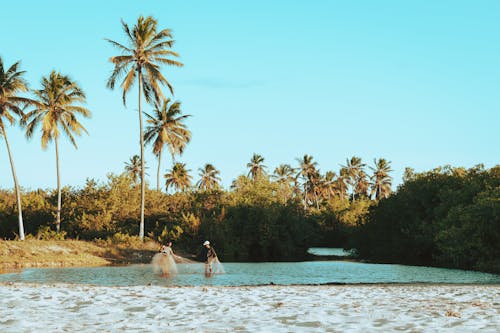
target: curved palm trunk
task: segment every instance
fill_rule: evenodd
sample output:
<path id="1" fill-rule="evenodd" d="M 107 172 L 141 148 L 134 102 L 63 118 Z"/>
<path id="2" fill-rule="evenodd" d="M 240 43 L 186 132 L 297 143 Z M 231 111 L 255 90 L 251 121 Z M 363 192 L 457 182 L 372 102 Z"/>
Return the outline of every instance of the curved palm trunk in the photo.
<path id="1" fill-rule="evenodd" d="M 57 182 L 57 186 L 58 196 L 57 205 L 56 226 L 56 230 L 58 234 L 60 231 L 61 211 L 61 194 L 60 177 L 59 156 L 58 144 L 58 140 L 56 136 L 55 140 L 56 156 L 56 162 Z"/>
<path id="2" fill-rule="evenodd" d="M 139 115 L 140 137 L 141 163 L 140 178 L 141 176 L 141 197 L 140 220 L 140 225 L 139 236 L 141 240 L 144 239 L 144 220 L 145 198 L 145 190 L 144 171 L 145 173 L 144 166 L 144 145 L 143 126 L 141 104 L 142 78 L 142 73 L 140 67 L 138 70 L 139 91 L 138 92 L 138 111 Z"/>
<path id="3" fill-rule="evenodd" d="M 157 192 L 160 192 L 160 173 L 161 155 L 162 151 L 160 150 L 158 154 L 158 161 L 157 178 Z"/>
<path id="4" fill-rule="evenodd" d="M 2 133 L 3 133 L 6 144 L 10 162 L 13 178 L 16 198 L 17 202 L 18 214 L 19 232 L 19 236 L 20 240 L 24 240 L 25 238 L 23 220 L 22 214 L 21 199 L 19 187 L 15 170 L 14 162 L 12 157 L 9 143 L 6 132 L 2 125 Z"/>

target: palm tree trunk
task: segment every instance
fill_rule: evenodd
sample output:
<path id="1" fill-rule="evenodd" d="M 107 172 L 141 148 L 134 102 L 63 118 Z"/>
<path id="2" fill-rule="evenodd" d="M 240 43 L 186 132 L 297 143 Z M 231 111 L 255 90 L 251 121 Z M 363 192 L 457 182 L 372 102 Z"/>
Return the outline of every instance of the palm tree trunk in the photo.
<path id="1" fill-rule="evenodd" d="M 158 154 L 158 161 L 157 178 L 157 192 L 160 192 L 160 173 L 161 155 L 162 151 L 160 150 Z"/>
<path id="2" fill-rule="evenodd" d="M 357 181 L 354 182 L 353 193 L 353 197 L 352 201 L 355 202 L 356 200 L 357 188 L 358 184 L 357 186 Z"/>
<path id="3" fill-rule="evenodd" d="M 56 158 L 57 183 L 57 187 L 58 195 L 57 205 L 56 226 L 56 230 L 58 234 L 60 231 L 61 211 L 61 194 L 60 177 L 59 156 L 58 144 L 58 140 L 56 136 L 55 138 Z"/>
<path id="4" fill-rule="evenodd" d="M 175 159 L 175 154 L 172 150 L 171 152 L 172 163 L 172 167 L 175 166 L 176 162 Z M 175 188 L 173 185 L 172 188 L 174 188 L 174 194 L 175 192 Z M 166 190 L 167 194 L 168 192 L 168 187 Z"/>
<path id="5" fill-rule="evenodd" d="M 22 214 L 21 199 L 19 187 L 15 170 L 15 168 L 13 160 L 11 153 L 10 147 L 5 129 L 2 125 L 2 133 L 3 133 L 6 144 L 10 162 L 13 178 L 16 198 L 17 202 L 18 214 L 19 232 L 19 236 L 20 240 L 24 240 L 25 238 L 23 220 Z"/>
<path id="6" fill-rule="evenodd" d="M 308 193 L 307 188 L 307 179 L 305 179 L 304 188 L 304 209 L 307 210 L 307 197 Z"/>
<path id="7" fill-rule="evenodd" d="M 313 187 L 314 198 L 315 196 L 316 206 L 319 211 L 319 202 L 318 197 L 316 191 L 315 187 L 314 189 Z"/>
<path id="8" fill-rule="evenodd" d="M 140 135 L 141 164 L 141 174 L 140 172 L 141 180 L 141 197 L 140 220 L 140 225 L 139 236 L 142 241 L 144 238 L 144 220 L 145 198 L 145 186 L 144 175 L 145 171 L 144 164 L 144 145 L 143 126 L 142 115 L 141 102 L 142 80 L 142 73 L 140 67 L 138 70 L 138 82 L 139 80 L 138 89 L 138 111 L 139 115 Z"/>

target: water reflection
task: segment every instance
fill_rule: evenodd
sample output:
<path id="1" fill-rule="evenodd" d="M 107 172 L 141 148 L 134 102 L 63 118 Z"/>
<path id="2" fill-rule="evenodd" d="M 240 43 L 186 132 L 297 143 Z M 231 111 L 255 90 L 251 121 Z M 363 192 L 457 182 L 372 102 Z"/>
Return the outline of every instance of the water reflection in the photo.
<path id="1" fill-rule="evenodd" d="M 151 285 L 170 286 L 192 286 L 207 285 L 230 286 L 270 284 L 314 284 L 337 283 L 468 283 L 488 284 L 500 283 L 500 275 L 469 271 L 439 268 L 381 264 L 373 264 L 337 261 L 315 261 L 311 262 L 283 263 L 224 263 L 225 273 L 208 278 L 204 276 L 204 264 L 178 264 L 179 274 L 170 278 L 164 278 L 154 274 L 152 265 L 137 265 L 118 267 L 62 268 L 43 268 L 25 269 L 20 272 L 0 275 L 0 282 L 68 283 L 77 284 L 87 284 L 107 286 Z"/>

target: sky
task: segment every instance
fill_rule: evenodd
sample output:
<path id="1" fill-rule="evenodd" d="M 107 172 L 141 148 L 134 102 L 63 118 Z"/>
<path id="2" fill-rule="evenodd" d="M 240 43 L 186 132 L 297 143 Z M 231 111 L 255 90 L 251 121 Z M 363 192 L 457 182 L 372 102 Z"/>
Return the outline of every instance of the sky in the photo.
<path id="1" fill-rule="evenodd" d="M 180 53 L 184 68 L 163 67 L 163 72 L 174 87 L 176 100 L 181 101 L 183 113 L 193 115 L 186 123 L 192 132 L 192 141 L 179 161 L 186 163 L 196 182 L 199 168 L 210 162 L 219 169 L 226 188 L 237 175 L 247 172 L 246 166 L 253 153 L 262 154 L 270 172 L 282 162 L 297 166 L 296 159 L 306 154 L 313 156 L 322 172 L 337 171 L 347 158 L 359 155 L 367 165 L 373 165 L 373 159 L 383 157 L 392 162 L 394 183 L 399 185 L 405 166 L 421 172 L 443 165 L 471 167 L 479 163 L 491 168 L 500 162 L 500 2 L 495 0 L 336 1 L 200 0 L 12 1 L 0 0 L 0 54 L 6 67 L 19 60 L 32 89 L 39 89 L 41 78 L 55 69 L 77 81 L 87 95 L 87 106 L 92 112 L 92 118 L 81 120 L 90 134 L 77 138 L 77 151 L 65 138 L 60 142 L 61 184 L 80 187 L 89 177 L 104 182 L 108 173 L 122 173 L 125 162 L 140 152 L 136 89 L 132 91 L 124 108 L 119 90 L 111 91 L 105 86 L 113 67 L 108 58 L 120 54 L 104 38 L 126 43 L 120 19 L 132 25 L 140 15 L 156 17 L 160 28 L 172 28 L 176 43 L 172 49 Z M 42 151 L 39 133 L 28 141 L 20 127 L 8 127 L 7 131 L 20 184 L 26 189 L 56 188 L 55 146 Z M 13 183 L 5 145 L 0 139 L 0 188 L 12 188 Z M 156 184 L 156 159 L 147 146 L 146 160 L 151 186 Z M 172 166 L 166 155 L 161 165 L 163 172 Z"/>

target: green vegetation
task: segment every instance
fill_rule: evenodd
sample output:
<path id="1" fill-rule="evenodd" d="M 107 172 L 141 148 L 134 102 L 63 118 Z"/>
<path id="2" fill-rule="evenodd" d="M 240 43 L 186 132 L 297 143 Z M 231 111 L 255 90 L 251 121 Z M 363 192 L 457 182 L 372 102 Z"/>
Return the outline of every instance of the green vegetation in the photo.
<path id="1" fill-rule="evenodd" d="M 311 156 L 307 156 L 297 170 L 286 164 L 278 166 L 272 176 L 262 172 L 253 177 L 242 175 L 235 179 L 229 190 L 223 190 L 219 183 L 218 171 L 211 164 L 200 170 L 200 179 L 195 186 L 191 186 L 191 176 L 183 164 L 174 164 L 174 169 L 183 171 L 166 173 L 167 189 L 171 184 L 178 192 L 168 193 L 146 188 L 145 222 L 148 240 L 158 242 L 173 240 L 176 247 L 188 253 L 197 254 L 204 239 L 211 239 L 222 259 L 228 261 L 273 261 L 306 259 L 306 248 L 313 246 L 330 246 L 356 249 L 360 258 L 380 262 L 434 265 L 499 272 L 500 245 L 499 210 L 500 166 L 485 171 L 481 166 L 469 169 L 445 167 L 418 174 L 407 168 L 404 181 L 395 193 L 376 201 L 380 180 L 384 180 L 381 192 L 389 190 L 388 162 L 380 169 L 380 161 L 376 159 L 370 183 L 362 165 L 357 172 L 348 173 L 349 167 L 342 167 L 339 177 L 331 171 L 321 175 Z M 22 201 L 28 238 L 47 239 L 68 238 L 112 243 L 119 239 L 133 237 L 137 221 L 137 207 L 140 201 L 140 185 L 134 179 L 134 174 L 126 171 L 120 175 L 110 175 L 104 184 L 90 179 L 83 188 L 63 188 L 62 193 L 65 203 L 61 213 L 64 229 L 62 233 L 51 231 L 54 221 L 53 212 L 57 202 L 57 191 L 36 190 L 23 193 Z M 15 192 L 3 190 L 0 195 L 0 237 L 13 239 L 16 235 Z M 248 164 L 248 170 L 266 169 L 260 156 Z M 369 186 L 358 186 L 365 181 Z"/>
<path id="2" fill-rule="evenodd" d="M 485 171 L 481 165 L 468 170 L 461 168 L 442 167 L 416 175 L 411 169 L 406 169 L 404 182 L 396 193 L 370 209 L 369 213 L 356 232 L 353 245 L 358 251 L 361 257 L 377 261 L 446 266 L 467 269 L 485 270 L 500 273 L 500 166 Z"/>
<path id="3" fill-rule="evenodd" d="M 208 164 L 200 171 L 200 178 L 196 186 L 192 186 L 191 176 L 184 164 L 178 163 L 164 176 L 167 189 L 171 187 L 178 192 L 166 193 L 151 189 L 146 190 L 145 222 L 148 239 L 160 242 L 171 238 L 178 247 L 195 254 L 205 239 L 211 239 L 223 260 L 259 261 L 264 260 L 296 260 L 305 258 L 307 247 L 314 245 L 346 245 L 359 216 L 363 215 L 374 202 L 369 198 L 368 189 L 355 200 L 349 200 L 350 193 L 337 189 L 338 180 L 332 171 L 323 176 L 315 166 L 311 164 L 305 177 L 299 169 L 293 169 L 290 165 L 278 167 L 273 175 L 267 175 L 263 170 L 267 169 L 262 156 L 255 155 L 247 166 L 250 171 L 258 170 L 253 177 L 242 175 L 235 180 L 229 190 L 224 190 L 220 185 L 219 171 L 212 165 Z M 117 234 L 133 235 L 138 218 L 137 208 L 140 201 L 140 185 L 137 181 L 138 159 L 132 159 L 121 175 L 109 175 L 105 184 L 89 179 L 83 188 L 62 188 L 64 203 L 61 215 L 66 238 L 86 240 L 111 239 Z M 57 202 L 57 192 L 37 190 L 26 192 L 22 196 L 27 232 L 32 235 L 36 235 L 54 225 L 52 213 Z M 0 225 L 0 237 L 15 239 L 16 231 L 11 222 L 14 218 L 12 206 L 14 197 L 11 191 L 0 191 L 0 220 L 5 222 Z M 306 188 L 308 192 L 304 193 L 300 188 Z M 346 191 L 350 188 L 344 185 Z"/>

